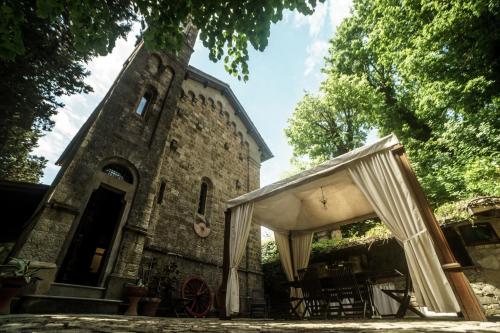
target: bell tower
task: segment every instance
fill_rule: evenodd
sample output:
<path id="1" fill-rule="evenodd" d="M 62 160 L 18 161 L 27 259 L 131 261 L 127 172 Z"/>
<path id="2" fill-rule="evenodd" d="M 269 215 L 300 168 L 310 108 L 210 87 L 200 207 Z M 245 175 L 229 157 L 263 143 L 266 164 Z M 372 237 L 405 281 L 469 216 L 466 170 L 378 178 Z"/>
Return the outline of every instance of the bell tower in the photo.
<path id="1" fill-rule="evenodd" d="M 53 267 L 52 271 L 44 273 L 44 284 L 56 282 L 105 288 L 105 298 L 119 298 L 123 283 L 134 281 L 137 276 L 158 183 L 169 131 L 197 33 L 195 26 L 188 25 L 185 30 L 185 43 L 177 53 L 147 51 L 141 42 L 135 49 L 123 66 L 122 70 L 103 99 L 57 161 L 61 168 L 48 193 L 25 229 L 14 250 L 14 256 L 31 260 L 36 266 Z M 45 293 L 43 286 L 37 293 Z"/>

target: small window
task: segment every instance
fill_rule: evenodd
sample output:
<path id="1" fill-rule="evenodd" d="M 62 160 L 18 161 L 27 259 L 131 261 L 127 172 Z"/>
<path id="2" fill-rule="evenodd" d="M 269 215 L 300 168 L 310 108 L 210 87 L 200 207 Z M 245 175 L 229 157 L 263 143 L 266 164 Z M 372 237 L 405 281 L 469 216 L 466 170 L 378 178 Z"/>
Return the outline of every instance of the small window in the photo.
<path id="1" fill-rule="evenodd" d="M 126 168 L 118 164 L 112 164 L 105 166 L 102 170 L 103 172 L 109 176 L 119 179 L 128 183 L 133 184 L 133 177 L 129 170 Z"/>
<path id="2" fill-rule="evenodd" d="M 164 181 L 162 181 L 160 185 L 157 201 L 157 204 L 161 205 L 163 201 L 164 194 L 166 186 L 166 182 Z"/>
<path id="3" fill-rule="evenodd" d="M 496 243 L 500 242 L 500 241 L 494 230 L 490 224 L 486 222 L 476 223 L 473 225 L 470 224 L 459 227 L 460 232 L 464 241 L 467 246 L 476 245 Z"/>
<path id="4" fill-rule="evenodd" d="M 208 190 L 208 185 L 206 182 L 202 182 L 201 185 L 199 201 L 198 210 L 198 214 L 203 215 L 205 215 L 205 211 L 207 198 Z"/>
<path id="5" fill-rule="evenodd" d="M 152 99 L 152 95 L 150 92 L 146 92 L 142 97 L 137 107 L 135 113 L 141 116 L 143 116 L 144 115 Z"/>

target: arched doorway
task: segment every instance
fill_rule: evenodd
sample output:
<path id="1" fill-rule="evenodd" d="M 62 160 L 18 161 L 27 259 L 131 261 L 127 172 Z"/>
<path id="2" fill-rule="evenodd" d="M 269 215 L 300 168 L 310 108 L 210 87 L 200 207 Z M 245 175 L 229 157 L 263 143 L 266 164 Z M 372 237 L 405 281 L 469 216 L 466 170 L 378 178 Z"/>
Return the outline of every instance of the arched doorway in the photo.
<path id="1" fill-rule="evenodd" d="M 133 189 L 134 178 L 131 172 L 125 167 L 119 164 L 111 163 L 103 167 L 98 175 L 98 186 L 92 192 L 74 233 L 59 270 L 56 282 L 82 285 L 97 286 L 101 284 L 107 266 L 112 253 L 113 247 L 117 240 L 117 235 L 127 210 L 127 189 Z"/>

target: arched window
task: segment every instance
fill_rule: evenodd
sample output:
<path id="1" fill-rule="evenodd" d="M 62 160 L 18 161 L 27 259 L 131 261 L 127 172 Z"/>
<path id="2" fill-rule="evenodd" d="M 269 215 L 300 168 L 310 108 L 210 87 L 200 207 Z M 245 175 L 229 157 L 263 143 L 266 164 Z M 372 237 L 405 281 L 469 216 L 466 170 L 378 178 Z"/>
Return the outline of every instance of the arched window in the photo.
<path id="1" fill-rule="evenodd" d="M 119 164 L 107 164 L 102 170 L 103 172 L 109 176 L 116 178 L 128 183 L 133 184 L 133 176 L 131 172 L 125 167 Z"/>
<path id="2" fill-rule="evenodd" d="M 200 191 L 199 201 L 198 208 L 198 214 L 203 215 L 205 215 L 206 205 L 207 201 L 208 189 L 208 184 L 206 181 L 202 181 Z"/>
<path id="3" fill-rule="evenodd" d="M 139 116 L 143 116 L 147 110 L 153 98 L 153 93 L 150 91 L 146 91 L 139 102 L 139 103 L 136 108 L 135 113 L 139 115 Z"/>
<path id="4" fill-rule="evenodd" d="M 166 187 L 166 181 L 162 180 L 160 186 L 158 193 L 157 200 L 157 204 L 161 205 L 163 202 L 164 195 Z"/>

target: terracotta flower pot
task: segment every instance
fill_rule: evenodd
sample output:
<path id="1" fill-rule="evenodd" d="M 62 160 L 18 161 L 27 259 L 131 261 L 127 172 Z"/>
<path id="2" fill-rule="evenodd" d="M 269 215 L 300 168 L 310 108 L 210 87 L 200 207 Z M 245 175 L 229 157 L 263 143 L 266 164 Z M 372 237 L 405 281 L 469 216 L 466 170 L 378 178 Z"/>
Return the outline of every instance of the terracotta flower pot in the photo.
<path id="1" fill-rule="evenodd" d="M 132 316 L 137 316 L 137 309 L 139 300 L 146 294 L 146 288 L 142 286 L 130 285 L 129 285 L 125 287 L 125 294 L 127 298 L 128 296 L 129 302 L 129 306 L 126 312 L 125 311 L 125 315 Z"/>
<path id="2" fill-rule="evenodd" d="M 14 297 L 16 297 L 23 289 L 27 284 L 27 283 L 24 277 L 2 277 L 0 280 L 0 314 L 4 315 L 5 314 L 10 314 L 11 303 Z"/>
<path id="3" fill-rule="evenodd" d="M 146 316 L 150 316 L 153 317 L 155 316 L 159 306 L 161 302 L 161 298 L 153 297 L 147 297 L 143 299 L 145 300 L 144 301 L 142 309 L 142 314 Z"/>

